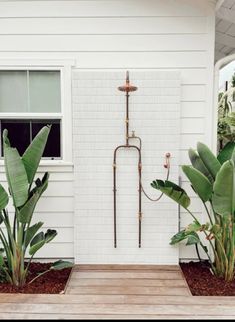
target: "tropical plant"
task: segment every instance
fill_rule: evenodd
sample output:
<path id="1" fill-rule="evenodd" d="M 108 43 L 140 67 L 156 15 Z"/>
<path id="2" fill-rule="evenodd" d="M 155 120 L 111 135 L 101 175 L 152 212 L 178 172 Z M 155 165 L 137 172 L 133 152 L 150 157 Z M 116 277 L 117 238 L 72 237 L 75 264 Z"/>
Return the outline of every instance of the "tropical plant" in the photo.
<path id="1" fill-rule="evenodd" d="M 230 85 L 231 85 L 229 89 L 224 92 L 220 92 L 218 96 L 218 119 L 217 130 L 219 147 L 218 148 L 219 151 L 223 148 L 226 143 L 233 141 L 235 141 L 235 113 L 233 110 L 233 104 L 235 101 L 235 74 L 234 74 L 231 80 Z"/>
<path id="2" fill-rule="evenodd" d="M 39 231 L 43 227 L 43 222 L 32 223 L 33 216 L 35 208 L 41 196 L 48 186 L 49 175 L 46 171 L 42 179 L 38 178 L 34 181 L 35 176 L 45 147 L 50 130 L 50 126 L 44 126 L 33 140 L 22 156 L 20 156 L 16 148 L 11 147 L 7 130 L 3 130 L 3 140 L 4 162 L 9 194 L 0 183 L 0 240 L 3 248 L 0 251 L 0 273 L 5 276 L 6 280 L 13 285 L 20 287 L 25 284 L 32 260 L 37 252 L 46 244 L 52 241 L 57 235 L 57 231 L 49 229 L 45 232 Z M 50 270 L 56 270 L 73 266 L 68 262 L 58 261 L 51 265 Z M 11 199 L 15 210 L 13 217 L 8 211 L 6 207 Z M 30 256 L 26 265 L 26 257 Z"/>
<path id="3" fill-rule="evenodd" d="M 171 240 L 172 245 L 176 244 L 182 241 L 186 241 L 186 245 L 196 245 L 197 250 L 200 246 L 205 253 L 211 266 L 213 272 L 217 277 L 222 277 L 227 281 L 231 281 L 234 277 L 234 264 L 235 256 L 234 252 L 235 234 L 234 228 L 235 212 L 235 153 L 234 144 L 227 145 L 216 158 L 205 144 L 199 142 L 197 145 L 197 151 L 189 148 L 189 156 L 192 165 L 183 165 L 182 170 L 189 180 L 194 191 L 199 197 L 203 205 L 208 218 L 208 222 L 202 223 L 190 209 L 191 200 L 186 191 L 179 186 L 169 181 L 156 180 L 151 183 L 152 187 L 159 190 L 179 204 L 182 207 L 192 216 L 193 222 L 184 229 L 173 236 Z M 209 243 L 211 251 L 207 248 Z"/>

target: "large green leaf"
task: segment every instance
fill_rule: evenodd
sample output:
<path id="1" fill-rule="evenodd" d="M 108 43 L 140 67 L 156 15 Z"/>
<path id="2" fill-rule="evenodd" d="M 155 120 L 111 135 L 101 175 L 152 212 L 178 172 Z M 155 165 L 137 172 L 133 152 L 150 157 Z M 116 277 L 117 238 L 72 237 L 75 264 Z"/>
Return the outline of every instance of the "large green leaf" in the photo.
<path id="1" fill-rule="evenodd" d="M 54 239 L 57 235 L 57 231 L 55 230 L 48 229 L 46 233 L 45 234 L 45 242 L 48 243 Z"/>
<path id="2" fill-rule="evenodd" d="M 200 239 L 197 233 L 193 231 L 186 231 L 185 229 L 175 234 L 171 239 L 170 245 L 174 245 L 180 242 L 185 240 L 187 241 L 186 245 L 191 245 L 200 243 Z"/>
<path id="3" fill-rule="evenodd" d="M 31 221 L 32 215 L 35 209 L 37 203 L 40 197 L 39 193 L 37 190 L 30 199 L 26 202 L 24 206 L 20 209 L 18 217 L 19 222 L 24 223 L 28 223 Z"/>
<path id="4" fill-rule="evenodd" d="M 34 237 L 38 231 L 43 225 L 43 222 L 38 222 L 40 223 L 37 223 L 28 228 L 26 232 L 25 243 L 25 248 L 27 248 L 31 241 Z"/>
<path id="5" fill-rule="evenodd" d="M 217 174 L 220 169 L 221 165 L 220 163 L 208 147 L 204 144 L 200 142 L 198 142 L 197 146 L 197 150 L 200 157 L 206 167 L 209 171 L 215 180 Z"/>
<path id="6" fill-rule="evenodd" d="M 28 179 L 28 183 L 31 185 L 32 183 L 37 170 L 42 156 L 46 145 L 48 136 L 50 131 L 50 126 L 44 126 L 40 131 L 35 137 L 29 146 L 24 153 L 22 157 L 22 160 L 24 164 L 27 174 Z"/>
<path id="7" fill-rule="evenodd" d="M 30 244 L 29 254 L 32 256 L 40 249 L 44 246 L 46 242 L 45 240 L 45 236 L 43 232 L 41 232 L 37 234 L 33 239 Z"/>
<path id="8" fill-rule="evenodd" d="M 74 266 L 73 263 L 66 261 L 59 260 L 59 261 L 54 262 L 51 267 L 50 269 L 53 270 L 61 270 L 66 268 L 70 268 Z"/>
<path id="9" fill-rule="evenodd" d="M 198 170 L 208 178 L 210 182 L 213 182 L 214 180 L 211 174 L 204 164 L 196 150 L 190 149 L 189 148 L 188 153 L 189 157 L 192 165 L 194 168 Z"/>
<path id="10" fill-rule="evenodd" d="M 9 198 L 7 193 L 1 184 L 0 185 L 0 211 L 1 211 L 6 208 L 7 205 L 9 201 Z"/>
<path id="11" fill-rule="evenodd" d="M 4 153 L 4 161 L 6 173 L 7 178 L 9 187 L 13 200 L 15 207 L 19 207 L 23 205 L 27 201 L 28 195 L 28 183 L 27 176 L 24 165 L 16 148 L 11 148 L 9 145 L 9 141 L 7 135 L 8 134 L 7 130 L 3 130 Z"/>
<path id="12" fill-rule="evenodd" d="M 235 148 L 235 142 L 228 142 L 220 152 L 218 156 L 217 157 L 217 158 L 221 164 L 222 164 L 227 161 L 231 159 Z"/>
<path id="13" fill-rule="evenodd" d="M 225 162 L 218 173 L 214 184 L 213 190 L 212 201 L 213 207 L 216 213 L 220 214 L 222 216 L 227 216 L 234 215 L 235 209 L 235 175 L 234 162 L 231 160 Z"/>
<path id="14" fill-rule="evenodd" d="M 190 203 L 190 199 L 187 194 L 182 188 L 170 181 L 154 180 L 151 184 L 152 187 L 160 191 L 175 201 L 180 205 L 186 209 L 189 207 Z"/>
<path id="15" fill-rule="evenodd" d="M 213 186 L 212 187 L 212 183 L 199 171 L 193 167 L 184 165 L 182 168 L 183 171 L 190 181 L 195 192 L 196 192 L 203 202 L 206 202 L 211 199 Z"/>
<path id="16" fill-rule="evenodd" d="M 26 202 L 24 206 L 20 209 L 18 219 L 21 223 L 28 223 L 30 222 L 34 211 L 38 201 L 43 192 L 45 191 L 48 185 L 49 174 L 47 173 L 46 172 L 41 182 L 40 178 L 36 181 L 37 185 L 32 191 L 30 199 Z"/>

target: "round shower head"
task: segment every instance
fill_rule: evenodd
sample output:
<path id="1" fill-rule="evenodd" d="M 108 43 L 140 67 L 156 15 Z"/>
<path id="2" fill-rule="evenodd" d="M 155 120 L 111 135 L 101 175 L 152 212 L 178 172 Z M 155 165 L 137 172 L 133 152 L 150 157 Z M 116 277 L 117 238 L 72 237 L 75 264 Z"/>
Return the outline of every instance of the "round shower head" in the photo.
<path id="1" fill-rule="evenodd" d="M 129 77 L 129 73 L 127 70 L 126 75 L 126 81 L 125 85 L 121 86 L 118 87 L 118 90 L 124 92 L 126 92 L 127 93 L 136 91 L 138 89 L 137 87 L 130 84 Z"/>

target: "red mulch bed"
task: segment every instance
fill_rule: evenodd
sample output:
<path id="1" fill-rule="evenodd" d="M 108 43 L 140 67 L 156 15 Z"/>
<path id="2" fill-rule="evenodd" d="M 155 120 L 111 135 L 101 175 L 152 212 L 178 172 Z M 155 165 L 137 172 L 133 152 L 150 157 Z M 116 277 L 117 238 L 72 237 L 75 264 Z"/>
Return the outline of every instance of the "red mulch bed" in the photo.
<path id="1" fill-rule="evenodd" d="M 18 293 L 39 294 L 43 293 L 52 294 L 56 294 L 63 293 L 67 282 L 71 272 L 71 268 L 67 268 L 65 269 L 56 271 L 56 270 L 50 272 L 40 277 L 31 284 L 26 284 L 23 288 L 18 288 L 9 284 L 4 283 L 0 283 L 0 293 Z M 38 275 L 40 273 L 45 271 L 50 268 L 52 263 L 31 263 L 28 277 L 27 282 L 28 282 Z"/>
<path id="2" fill-rule="evenodd" d="M 211 273 L 209 265 L 205 262 L 199 263 L 201 262 L 191 262 L 187 263 L 181 263 L 180 265 L 192 294 L 198 296 L 235 296 L 235 279 L 230 282 L 226 282 L 222 279 L 216 277 Z"/>

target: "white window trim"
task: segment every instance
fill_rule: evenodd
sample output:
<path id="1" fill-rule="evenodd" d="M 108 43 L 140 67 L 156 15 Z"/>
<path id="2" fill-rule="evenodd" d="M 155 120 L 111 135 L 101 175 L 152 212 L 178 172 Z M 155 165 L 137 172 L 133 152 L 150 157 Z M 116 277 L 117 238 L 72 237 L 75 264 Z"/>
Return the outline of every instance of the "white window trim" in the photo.
<path id="1" fill-rule="evenodd" d="M 36 60 L 28 59 L 30 60 L 16 60 L 0 59 L 0 70 L 56 70 L 60 71 L 61 87 L 61 113 L 45 114 L 47 113 L 35 113 L 33 117 L 36 118 L 55 118 L 57 117 L 62 118 L 61 137 L 61 145 L 62 157 L 61 159 L 47 160 L 43 160 L 39 163 L 43 166 L 57 166 L 73 165 L 72 150 L 72 111 L 71 88 L 71 72 L 72 66 L 75 66 L 75 60 L 44 60 L 40 59 Z M 20 115 L 17 113 L 0 113 L 0 117 L 15 118 L 23 118 L 29 117 L 29 113 L 23 113 Z M 3 165 L 4 161 L 0 159 L 0 166 Z"/>

